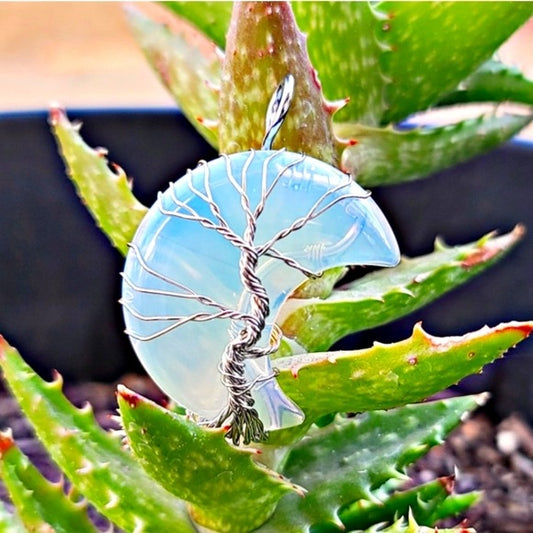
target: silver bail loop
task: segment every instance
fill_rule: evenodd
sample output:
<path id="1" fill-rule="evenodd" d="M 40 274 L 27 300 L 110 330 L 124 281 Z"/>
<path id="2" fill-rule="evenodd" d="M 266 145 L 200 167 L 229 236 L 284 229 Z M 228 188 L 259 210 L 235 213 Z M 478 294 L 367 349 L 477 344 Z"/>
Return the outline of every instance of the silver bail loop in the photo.
<path id="1" fill-rule="evenodd" d="M 291 74 L 287 74 L 275 91 L 271 99 L 267 110 L 265 124 L 265 135 L 262 144 L 262 150 L 271 150 L 273 142 L 287 115 L 293 98 L 295 81 Z"/>

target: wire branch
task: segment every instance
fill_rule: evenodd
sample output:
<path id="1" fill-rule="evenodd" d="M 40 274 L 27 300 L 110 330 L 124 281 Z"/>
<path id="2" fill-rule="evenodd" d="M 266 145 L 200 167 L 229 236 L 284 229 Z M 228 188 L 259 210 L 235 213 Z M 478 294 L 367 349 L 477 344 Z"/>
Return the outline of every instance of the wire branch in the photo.
<path id="1" fill-rule="evenodd" d="M 149 267 L 138 246 L 131 242 L 128 246 L 129 246 L 136 256 L 142 269 L 146 271 L 149 274 L 169 284 L 185 291 L 182 298 L 195 300 L 204 305 L 217 308 L 223 311 L 227 310 L 227 306 L 219 303 L 207 296 L 197 294 L 190 288 L 164 275 Z M 130 281 L 129 285 L 135 290 L 135 286 Z M 144 293 L 152 289 L 143 289 Z M 175 294 L 179 297 L 178 293 Z"/>

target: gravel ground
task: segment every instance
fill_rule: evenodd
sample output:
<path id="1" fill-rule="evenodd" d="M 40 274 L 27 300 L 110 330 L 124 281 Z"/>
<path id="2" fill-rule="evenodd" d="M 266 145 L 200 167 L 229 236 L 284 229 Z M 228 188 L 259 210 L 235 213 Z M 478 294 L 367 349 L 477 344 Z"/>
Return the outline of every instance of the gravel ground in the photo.
<path id="1" fill-rule="evenodd" d="M 464 517 L 464 525 L 475 528 L 480 533 L 533 533 L 533 429 L 518 416 L 513 415 L 499 422 L 494 422 L 485 410 L 479 410 L 453 433 L 444 445 L 436 447 L 410 470 L 415 482 L 425 482 L 436 477 L 449 475 L 456 472 L 455 491 L 484 490 L 484 499 Z M 42 447 L 33 437 L 31 427 L 21 415 L 15 400 L 0 390 L 0 428 L 11 427 L 19 446 L 51 480 L 59 480 L 59 474 Z M 65 393 L 75 404 L 80 405 L 86 400 L 92 402 L 98 422 L 105 428 L 115 428 L 112 418 L 116 404 L 113 384 L 86 383 L 75 386 L 65 385 Z M 157 401 L 162 399 L 160 394 L 150 381 L 143 377 L 128 375 L 119 380 L 129 387 Z M 4 488 L 0 485 L 0 499 L 8 500 Z M 99 525 L 106 527 L 105 521 L 97 518 Z"/>
<path id="2" fill-rule="evenodd" d="M 450 437 L 444 445 L 435 448 L 417 464 L 413 471 L 414 477 L 420 481 L 427 481 L 437 476 L 449 475 L 456 468 L 456 491 L 484 490 L 484 497 L 480 503 L 469 511 L 466 518 L 466 525 L 473 527 L 480 533 L 526 533 L 533 532 L 533 429 L 518 416 L 512 415 L 498 423 L 493 422 L 486 412 L 480 410 L 458 428 Z"/>

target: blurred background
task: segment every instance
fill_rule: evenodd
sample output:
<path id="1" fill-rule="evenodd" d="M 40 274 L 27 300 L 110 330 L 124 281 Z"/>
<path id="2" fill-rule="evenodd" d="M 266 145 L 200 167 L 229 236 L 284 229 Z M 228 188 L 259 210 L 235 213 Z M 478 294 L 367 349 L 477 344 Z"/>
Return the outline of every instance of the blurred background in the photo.
<path id="1" fill-rule="evenodd" d="M 155 77 L 129 32 L 122 11 L 122 2 L 0 2 L 0 110 L 44 109 L 53 101 L 67 107 L 98 106 L 172 106 L 173 101 Z"/>

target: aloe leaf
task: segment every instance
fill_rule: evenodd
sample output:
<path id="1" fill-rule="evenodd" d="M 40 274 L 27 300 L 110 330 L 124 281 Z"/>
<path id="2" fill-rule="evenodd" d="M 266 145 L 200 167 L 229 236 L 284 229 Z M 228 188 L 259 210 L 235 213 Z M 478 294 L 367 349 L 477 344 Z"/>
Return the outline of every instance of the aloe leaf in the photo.
<path id="1" fill-rule="evenodd" d="M 303 299 L 314 298 L 325 298 L 331 294 L 336 283 L 347 273 L 348 269 L 347 267 L 337 267 L 325 270 L 320 277 L 308 279 L 303 283 L 291 294 L 291 298 Z"/>
<path id="2" fill-rule="evenodd" d="M 262 524 L 272 513 L 279 499 L 288 492 L 302 491 L 278 474 L 255 462 L 254 456 L 260 459 L 259 450 L 236 448 L 227 442 L 224 428 L 212 429 L 201 427 L 184 417 L 164 409 L 121 386 L 118 397 L 120 411 L 128 440 L 135 455 L 149 474 L 160 482 L 167 490 L 190 503 L 190 511 L 196 522 L 211 529 L 218 531 L 247 532 Z"/>
<path id="3" fill-rule="evenodd" d="M 155 72 L 174 98 L 182 111 L 195 128 L 216 148 L 217 142 L 216 123 L 218 119 L 218 97 L 217 88 L 220 83 L 221 67 L 220 57 L 212 43 L 199 32 L 194 32 L 192 28 L 174 28 L 145 14 L 136 7 L 129 5 L 126 9 L 127 19 L 137 41 Z M 210 13 L 201 3 L 197 5 L 206 13 Z"/>
<path id="4" fill-rule="evenodd" d="M 415 311 L 479 274 L 499 260 L 520 241 L 525 233 L 524 227 L 519 225 L 510 233 L 497 237 L 490 234 L 474 243 L 453 247 L 446 247 L 439 242 L 433 253 L 413 259 L 404 258 L 396 268 L 376 271 L 336 289 L 326 299 L 291 299 L 286 302 L 278 319 L 285 336 L 294 340 L 308 351 L 313 352 L 327 350 L 336 341 L 349 334 L 379 326 Z"/>
<path id="5" fill-rule="evenodd" d="M 357 182 L 364 186 L 389 185 L 418 179 L 471 158 L 495 147 L 515 135 L 533 119 L 532 115 L 490 114 L 479 118 L 465 120 L 450 125 L 430 127 L 419 127 L 408 130 L 398 130 L 391 126 L 383 128 L 373 128 L 351 123 L 336 124 L 334 128 L 337 135 L 342 138 L 354 138 L 357 144 L 345 148 L 342 154 L 342 168 L 354 175 Z"/>
<path id="6" fill-rule="evenodd" d="M 408 516 L 410 510 L 419 524 L 430 526 L 440 519 L 455 516 L 465 511 L 480 499 L 482 493 L 474 492 L 459 495 L 453 494 L 454 477 L 451 476 L 437 479 L 405 491 L 394 492 L 390 497 L 381 502 L 366 500 L 359 500 L 344 508 L 339 511 L 339 517 L 347 531 L 365 529 L 377 523 L 392 523 L 397 516 Z M 445 508 L 445 512 L 440 511 Z"/>
<path id="7" fill-rule="evenodd" d="M 52 108 L 50 115 L 50 123 L 69 175 L 75 186 L 78 194 L 93 216 L 97 224 L 108 237 L 114 246 L 123 254 L 127 254 L 127 245 L 132 239 L 138 225 L 144 216 L 147 210 L 134 196 L 131 190 L 131 183 L 122 169 L 114 164 L 114 172 L 109 168 L 105 149 L 93 149 L 85 143 L 79 133 L 79 126 L 70 123 L 64 111 L 58 108 Z"/>
<path id="8" fill-rule="evenodd" d="M 0 433 L 0 447 L 1 457 L 0 470 L 2 479 L 24 525 L 31 531 L 43 531 L 48 530 L 60 533 L 70 533 L 74 531 L 81 533 L 96 533 L 97 529 L 88 519 L 86 502 L 82 501 L 76 503 L 66 496 L 62 482 L 56 483 L 51 483 L 44 477 L 15 444 L 10 432 Z"/>
<path id="9" fill-rule="evenodd" d="M 4 533 L 25 533 L 28 531 L 15 513 L 11 513 L 7 508 L 5 503 L 2 501 L 0 501 L 0 530 Z"/>
<path id="10" fill-rule="evenodd" d="M 62 394 L 60 377 L 50 383 L 43 380 L 26 364 L 15 349 L 8 345 L 4 339 L 0 337 L 0 363 L 5 379 L 23 411 L 53 459 L 67 476 L 77 491 L 85 496 L 101 514 L 126 531 L 194 533 L 194 529 L 186 512 L 183 502 L 170 494 L 151 478 L 144 471 L 122 447 L 119 440 L 102 430 L 96 422 L 90 406 L 77 410 Z"/>
<path id="11" fill-rule="evenodd" d="M 380 65 L 383 73 L 390 81 L 386 87 L 386 102 L 388 107 L 381 120 L 382 124 L 399 121 L 414 112 L 426 109 L 455 88 L 464 79 L 488 59 L 509 36 L 533 14 L 533 6 L 527 2 L 480 2 L 476 3 L 456 2 L 399 2 L 387 1 L 377 4 L 376 9 L 389 18 L 381 24 L 379 39 L 389 49 L 381 55 Z"/>
<path id="12" fill-rule="evenodd" d="M 308 48 L 311 61 L 318 73 L 325 97 L 330 100 L 338 100 L 349 98 L 349 103 L 335 115 L 335 120 L 356 122 L 371 125 L 378 125 L 385 107 L 384 92 L 385 79 L 380 69 L 379 61 L 383 48 L 377 37 L 385 17 L 374 10 L 370 2 L 292 2 L 293 10 L 300 29 L 308 35 Z"/>
<path id="13" fill-rule="evenodd" d="M 476 533 L 474 529 L 465 527 L 462 525 L 450 528 L 442 528 L 419 526 L 411 513 L 406 521 L 403 517 L 390 526 L 383 528 L 382 525 L 378 524 L 364 531 L 364 533 L 442 533 Z"/>
<path id="14" fill-rule="evenodd" d="M 295 89 L 290 111 L 274 142 L 274 148 L 281 147 L 311 155 L 330 164 L 335 164 L 337 159 L 334 136 L 331 127 L 331 110 L 324 102 L 320 86 L 307 54 L 304 35 L 298 30 L 289 2 L 235 2 L 227 38 L 227 43 L 220 94 L 219 150 L 225 154 L 260 148 L 265 132 L 265 119 L 269 101 L 276 88 L 289 72 L 295 79 Z"/>
<path id="15" fill-rule="evenodd" d="M 468 493 L 454 494 L 447 497 L 437 509 L 435 509 L 431 517 L 426 522 L 432 524 L 451 517 L 459 516 L 475 505 L 483 499 L 483 491 L 473 491 Z"/>
<path id="16" fill-rule="evenodd" d="M 450 105 L 475 102 L 500 102 L 507 101 L 525 104 L 533 106 L 533 80 L 525 77 L 523 73 L 516 67 L 504 64 L 495 60 L 489 60 L 465 80 L 461 82 L 460 86 L 439 101 L 437 105 Z"/>
<path id="17" fill-rule="evenodd" d="M 312 422 L 321 416 L 334 412 L 364 412 L 379 409 L 386 409 L 422 400 L 454 384 L 464 377 L 480 371 L 483 366 L 502 356 L 506 351 L 527 337 L 533 329 L 533 322 L 510 322 L 491 328 L 485 327 L 475 332 L 455 337 L 435 337 L 425 333 L 419 324 L 415 326 L 411 337 L 400 342 L 388 344 L 375 343 L 371 348 L 351 351 L 343 351 L 298 355 L 277 359 L 275 363 L 279 371 L 277 378 L 281 387 L 305 413 L 307 422 Z M 275 439 L 275 431 L 270 438 Z"/>
<path id="18" fill-rule="evenodd" d="M 217 1 L 202 2 L 164 1 L 161 5 L 192 24 L 200 30 L 222 50 L 225 48 L 226 34 L 231 16 L 233 2 Z"/>
<path id="19" fill-rule="evenodd" d="M 484 401 L 485 395 L 477 395 L 406 406 L 388 411 L 376 411 L 353 418 L 336 417 L 333 423 L 323 428 L 313 428 L 305 439 L 296 444 L 289 455 L 283 473 L 306 488 L 307 492 L 304 498 L 289 494 L 281 501 L 272 518 L 260 531 L 308 531 L 309 527 L 321 524 L 333 524 L 342 529 L 343 524 L 339 517 L 340 510 L 347 505 L 360 500 L 378 503 L 386 501 L 391 491 L 406 479 L 404 468 L 426 453 L 430 447 L 442 443 L 445 437 L 460 421 L 463 416 Z"/>

